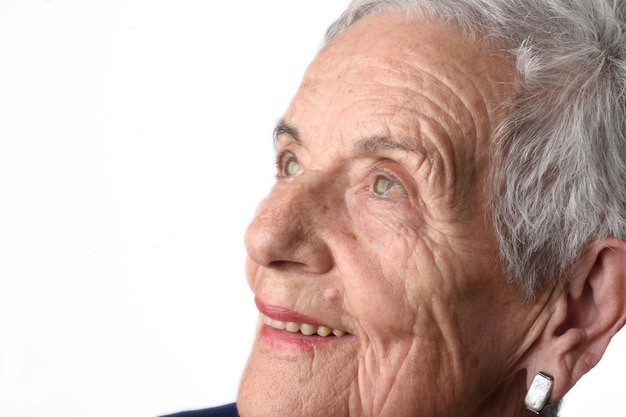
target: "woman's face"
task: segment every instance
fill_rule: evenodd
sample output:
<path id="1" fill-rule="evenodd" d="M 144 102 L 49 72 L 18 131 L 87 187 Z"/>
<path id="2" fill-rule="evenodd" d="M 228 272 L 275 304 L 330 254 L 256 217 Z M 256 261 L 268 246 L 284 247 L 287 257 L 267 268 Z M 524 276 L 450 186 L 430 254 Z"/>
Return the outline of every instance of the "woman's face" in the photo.
<path id="1" fill-rule="evenodd" d="M 404 416 L 467 415 L 484 410 L 483 403 L 497 406 L 499 397 L 523 388 L 523 379 L 512 382 L 520 369 L 518 361 L 530 343 L 524 338 L 537 313 L 537 306 L 523 304 L 507 285 L 498 259 L 498 248 L 487 209 L 489 196 L 490 138 L 503 110 L 499 105 L 515 91 L 513 70 L 508 62 L 481 44 L 434 24 L 381 14 L 365 18 L 350 28 L 320 53 L 307 71 L 302 84 L 277 130 L 277 183 L 261 204 L 246 234 L 248 279 L 261 314 L 257 337 L 239 390 L 238 405 L 242 416 Z"/>

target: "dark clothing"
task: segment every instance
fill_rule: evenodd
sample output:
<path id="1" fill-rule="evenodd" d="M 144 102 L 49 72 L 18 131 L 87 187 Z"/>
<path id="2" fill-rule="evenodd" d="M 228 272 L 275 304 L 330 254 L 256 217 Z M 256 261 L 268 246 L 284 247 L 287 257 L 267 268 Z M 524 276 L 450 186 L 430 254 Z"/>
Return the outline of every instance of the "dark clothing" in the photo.
<path id="1" fill-rule="evenodd" d="M 230 404 L 218 407 L 207 409 L 188 411 L 171 414 L 163 417 L 239 417 L 238 412 L 237 414 L 236 404 L 232 403 L 234 404 Z"/>

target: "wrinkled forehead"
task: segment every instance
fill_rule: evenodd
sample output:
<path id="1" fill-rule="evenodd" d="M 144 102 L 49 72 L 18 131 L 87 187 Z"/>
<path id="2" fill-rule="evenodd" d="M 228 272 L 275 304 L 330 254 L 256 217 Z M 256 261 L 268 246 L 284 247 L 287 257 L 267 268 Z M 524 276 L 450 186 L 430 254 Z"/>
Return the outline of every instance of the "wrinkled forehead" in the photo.
<path id="1" fill-rule="evenodd" d="M 299 90 L 287 114 L 288 118 L 300 119 L 305 118 L 310 122 L 318 115 L 323 119 L 315 121 L 317 128 L 343 126 L 352 119 L 342 116 L 358 108 L 360 125 L 375 123 L 378 115 L 391 115 L 405 111 L 407 120 L 416 115 L 431 120 L 452 136 L 450 129 L 455 128 L 462 137 L 453 139 L 466 139 L 474 145 L 490 148 L 493 131 L 506 112 L 506 104 L 518 90 L 512 58 L 503 54 L 486 41 L 473 39 L 455 28 L 433 21 L 417 20 L 391 13 L 380 13 L 365 17 L 346 29 L 323 49 L 309 67 Z"/>
<path id="2" fill-rule="evenodd" d="M 358 71 L 369 70 L 368 77 L 403 74 L 407 78 L 417 75 L 413 81 L 420 82 L 420 76 L 413 70 L 433 75 L 452 90 L 467 95 L 468 99 L 483 99 L 488 111 L 494 111 L 510 98 L 512 90 L 519 90 L 514 63 L 514 58 L 503 51 L 492 41 L 476 36 L 472 36 L 449 24 L 422 18 L 413 18 L 393 12 L 382 12 L 362 18 L 334 39 L 321 51 L 307 71 L 307 76 L 322 78 L 332 76 L 343 78 L 351 74 L 358 77 Z M 377 74 L 371 70 L 376 67 L 381 70 Z M 333 68 L 332 75 L 328 68 Z"/>

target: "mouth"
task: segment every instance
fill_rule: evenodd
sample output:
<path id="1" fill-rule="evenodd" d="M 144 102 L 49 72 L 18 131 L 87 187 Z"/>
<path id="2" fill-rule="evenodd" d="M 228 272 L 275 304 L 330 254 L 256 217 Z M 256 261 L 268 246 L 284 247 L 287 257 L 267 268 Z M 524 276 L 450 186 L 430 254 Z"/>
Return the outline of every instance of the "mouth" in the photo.
<path id="1" fill-rule="evenodd" d="M 264 324 L 278 330 L 285 330 L 291 333 L 298 333 L 307 336 L 336 337 L 341 337 L 347 335 L 348 333 L 342 330 L 332 328 L 321 325 L 320 326 L 311 324 L 291 321 L 285 321 L 273 319 L 261 313 L 261 318 Z"/>
<path id="2" fill-rule="evenodd" d="M 260 322 L 263 326 L 260 330 L 260 337 L 271 346 L 281 350 L 294 351 L 307 351 L 324 347 L 333 342 L 352 340 L 352 335 L 348 332 L 331 325 L 281 306 L 267 303 L 255 297 L 255 302 L 260 313 Z"/>

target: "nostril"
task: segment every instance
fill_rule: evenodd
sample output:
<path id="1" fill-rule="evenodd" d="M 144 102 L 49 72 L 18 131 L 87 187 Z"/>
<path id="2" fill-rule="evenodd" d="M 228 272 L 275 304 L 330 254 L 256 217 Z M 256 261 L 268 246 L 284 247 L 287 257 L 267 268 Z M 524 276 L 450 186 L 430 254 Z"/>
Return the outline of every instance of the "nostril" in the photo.
<path id="1" fill-rule="evenodd" d="M 291 264 L 294 264 L 294 262 L 283 260 L 276 260 L 269 263 L 269 267 L 272 267 L 276 269 L 283 269 L 287 267 Z"/>
<path id="2" fill-rule="evenodd" d="M 309 265 L 309 263 L 303 262 L 284 260 L 278 260 L 268 263 L 267 267 L 277 270 L 288 271 L 299 271 L 303 273 L 319 273 L 321 272 Z"/>

